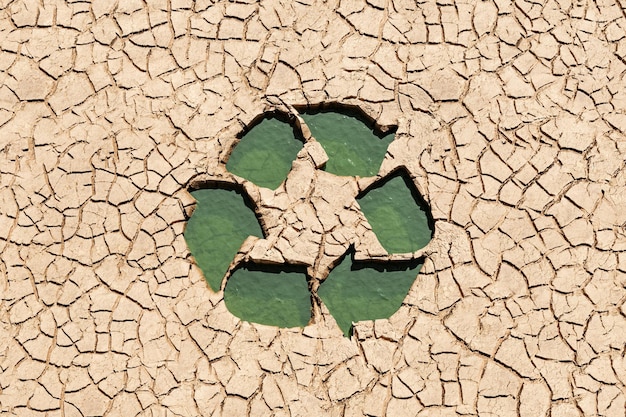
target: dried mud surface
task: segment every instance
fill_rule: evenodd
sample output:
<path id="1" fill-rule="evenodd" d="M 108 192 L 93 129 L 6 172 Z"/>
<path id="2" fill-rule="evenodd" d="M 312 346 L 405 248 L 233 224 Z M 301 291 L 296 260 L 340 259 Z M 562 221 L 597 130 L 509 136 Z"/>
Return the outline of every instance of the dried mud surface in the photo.
<path id="1" fill-rule="evenodd" d="M 410 1 L 406 0 L 330 1 L 111 1 L 0 0 L 0 375 L 0 413 L 7 416 L 192 415 L 215 416 L 595 416 L 624 416 L 626 388 L 626 247 L 625 104 L 626 21 L 620 1 Z M 236 181 L 224 168 L 238 132 L 266 110 L 336 102 L 360 107 L 381 126 L 399 125 L 381 172 L 404 166 L 432 209 L 436 236 L 425 250 L 426 261 L 402 307 L 391 319 L 357 323 L 354 338 L 346 339 L 323 308 L 316 323 L 301 329 L 279 329 L 240 321 L 226 310 L 221 293 L 212 294 L 193 262 L 181 233 L 195 203 L 186 188 L 195 181 Z M 303 190 L 285 188 L 280 201 Z M 321 157 L 313 148 L 307 157 L 315 164 Z"/>

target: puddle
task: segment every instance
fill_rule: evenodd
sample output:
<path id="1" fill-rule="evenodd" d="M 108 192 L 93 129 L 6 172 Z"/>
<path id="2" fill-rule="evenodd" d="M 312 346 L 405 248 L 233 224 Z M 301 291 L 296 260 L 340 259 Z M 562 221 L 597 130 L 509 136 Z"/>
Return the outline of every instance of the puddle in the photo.
<path id="1" fill-rule="evenodd" d="M 305 271 L 283 266 L 253 265 L 247 265 L 234 271 L 227 283 L 224 294 L 224 300 L 229 311 L 234 315 L 246 321 L 287 328 L 292 327 L 305 327 L 311 319 L 311 303 Z"/>
<path id="2" fill-rule="evenodd" d="M 291 125 L 276 118 L 264 118 L 259 124 L 253 125 L 250 129 L 240 140 L 231 153 L 225 168 L 230 172 L 248 180 L 259 186 L 271 189 L 276 189 L 286 177 L 297 154 L 303 146 L 303 142 L 298 139 Z"/>
<path id="3" fill-rule="evenodd" d="M 390 253 L 409 253 L 425 247 L 431 239 L 434 228 L 428 207 L 416 190 L 414 185 L 409 178 L 404 175 L 397 174 L 368 190 L 358 200 L 361 209 L 368 221 L 382 246 Z"/>
<path id="4" fill-rule="evenodd" d="M 328 155 L 329 159 L 325 167 L 325 171 L 339 176 L 356 176 L 367 177 L 376 175 L 384 158 L 388 146 L 394 138 L 394 132 L 383 135 L 377 135 L 363 119 L 353 115 L 334 112 L 320 112 L 318 113 L 301 114 L 315 139 L 320 143 Z"/>
<path id="5" fill-rule="evenodd" d="M 231 262 L 245 239 L 250 235 L 263 237 L 262 229 L 252 209 L 246 203 L 244 196 L 233 190 L 215 189 L 200 189 L 191 193 L 197 201 L 197 206 L 186 227 L 184 237 L 191 252 L 212 290 L 219 291 L 222 280 Z"/>
<path id="6" fill-rule="evenodd" d="M 399 309 L 422 265 L 421 261 L 382 263 L 370 263 L 353 262 L 352 257 L 348 254 L 331 272 L 325 281 L 319 287 L 318 294 L 346 336 L 350 335 L 353 321 L 371 320 L 388 318 Z"/>

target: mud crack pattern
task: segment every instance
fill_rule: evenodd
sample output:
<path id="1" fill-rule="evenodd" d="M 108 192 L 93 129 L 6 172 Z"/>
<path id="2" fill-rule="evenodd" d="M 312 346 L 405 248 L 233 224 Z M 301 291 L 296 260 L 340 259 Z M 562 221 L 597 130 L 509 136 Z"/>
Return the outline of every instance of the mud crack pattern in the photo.
<path id="1" fill-rule="evenodd" d="M 626 271 L 625 83 L 626 22 L 620 1 L 378 1 L 265 1 L 257 2 L 169 1 L 77 2 L 20 0 L 0 2 L 0 413 L 10 416 L 33 415 L 380 416 L 445 415 L 552 416 L 625 415 Z M 226 175 L 225 158 L 239 130 L 282 101 L 304 106 L 331 102 L 359 106 L 381 126 L 398 125 L 398 136 L 385 163 L 406 167 L 429 204 L 438 227 L 425 263 L 402 307 L 391 319 L 359 324 L 353 340 L 322 324 L 295 331 L 245 324 L 228 313 L 220 296 L 210 294 L 191 261 L 181 232 L 193 202 L 185 188 L 200 175 L 217 180 Z"/>

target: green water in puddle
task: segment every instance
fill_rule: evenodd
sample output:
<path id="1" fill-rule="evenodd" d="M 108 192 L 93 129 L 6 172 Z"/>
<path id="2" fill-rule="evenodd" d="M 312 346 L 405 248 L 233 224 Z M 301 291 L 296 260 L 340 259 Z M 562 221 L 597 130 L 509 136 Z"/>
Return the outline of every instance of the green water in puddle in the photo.
<path id="1" fill-rule="evenodd" d="M 350 334 L 353 321 L 370 320 L 388 318 L 399 309 L 422 265 L 419 261 L 407 262 L 378 264 L 374 263 L 354 263 L 347 254 L 338 266 L 334 268 L 328 277 L 320 286 L 318 294 L 346 336 Z"/>
<path id="2" fill-rule="evenodd" d="M 375 134 L 369 126 L 357 117 L 350 115 L 334 112 L 319 112 L 321 113 L 301 114 L 315 139 L 320 143 L 328 155 L 329 159 L 325 167 L 326 172 L 342 176 L 357 176 L 366 177 L 376 175 L 384 158 L 388 146 L 394 138 L 395 132 L 380 136 Z"/>
<path id="3" fill-rule="evenodd" d="M 361 209 L 371 226 L 379 241 L 389 253 L 406 253 L 413 252 L 426 246 L 430 241 L 432 234 L 432 220 L 429 216 L 427 206 L 419 196 L 410 180 L 402 175 L 397 175 L 384 182 L 379 186 L 371 189 L 358 199 Z"/>
<path id="4" fill-rule="evenodd" d="M 250 235 L 263 237 L 262 231 L 258 221 L 252 209 L 247 206 L 243 196 L 235 191 L 220 189 L 202 189 L 191 192 L 193 196 L 197 201 L 197 206 L 186 227 L 184 236 L 191 253 L 204 274 L 205 278 L 212 289 L 217 292 L 220 288 L 222 280 L 231 262 L 245 239 Z"/>
<path id="5" fill-rule="evenodd" d="M 248 180 L 259 186 L 271 189 L 276 189 L 286 177 L 297 154 L 303 146 L 303 142 L 297 139 L 292 126 L 275 118 L 265 118 L 258 124 L 253 126 L 240 140 L 233 150 L 226 165 L 227 170 L 232 173 Z"/>
<path id="6" fill-rule="evenodd" d="M 257 323 L 282 327 L 305 327 L 311 318 L 311 304 L 307 281 L 304 271 L 268 266 L 253 266 L 249 265 L 235 271 L 228 281 L 224 293 L 224 300 L 229 311 L 234 315 L 244 320 Z"/>

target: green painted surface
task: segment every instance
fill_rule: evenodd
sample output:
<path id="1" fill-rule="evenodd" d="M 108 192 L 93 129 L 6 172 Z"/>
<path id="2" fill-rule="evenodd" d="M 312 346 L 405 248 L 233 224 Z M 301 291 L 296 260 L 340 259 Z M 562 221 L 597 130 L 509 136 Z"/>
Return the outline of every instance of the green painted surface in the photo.
<path id="1" fill-rule="evenodd" d="M 368 263 L 353 263 L 348 254 L 337 267 L 333 269 L 328 277 L 321 285 L 318 291 L 319 296 L 327 307 L 346 336 L 350 334 L 352 322 L 388 318 L 396 312 L 400 307 L 416 277 L 422 264 L 416 261 L 411 263 L 398 262 L 382 264 Z"/>
<path id="2" fill-rule="evenodd" d="M 232 314 L 246 321 L 282 327 L 303 327 L 307 325 L 311 316 L 311 308 L 310 295 L 305 273 L 301 271 L 288 270 L 267 266 L 249 266 L 237 269 L 229 279 L 224 292 L 224 299 L 227 307 Z"/>
<path id="3" fill-rule="evenodd" d="M 297 154 L 303 146 L 303 142 L 296 138 L 292 126 L 273 118 L 265 118 L 257 125 L 253 126 L 241 139 L 232 152 L 226 166 L 228 171 L 246 179 L 261 187 L 276 189 L 286 177 Z"/>
<path id="4" fill-rule="evenodd" d="M 432 237 L 432 223 L 427 212 L 427 207 L 415 193 L 413 184 L 402 176 L 398 175 L 385 182 L 380 187 L 371 189 L 358 200 L 361 209 L 383 247 L 390 253 L 406 253 L 413 252 L 426 246 Z"/>
<path id="5" fill-rule="evenodd" d="M 389 134 L 379 137 L 362 121 L 358 118 L 353 116 L 334 112 L 322 112 L 313 114 L 301 114 L 314 137 L 323 147 L 329 157 L 325 170 L 330 173 L 342 176 L 359 176 L 364 177 L 376 175 L 384 158 L 388 146 L 394 138 L 394 133 Z"/>
<path id="6" fill-rule="evenodd" d="M 211 288 L 215 291 L 219 291 L 222 280 L 230 264 L 244 240 L 251 235 L 263 237 L 262 231 L 254 212 L 246 204 L 242 195 L 234 191 L 219 189 L 201 189 L 191 193 L 197 201 L 197 206 L 185 229 L 184 236 L 190 250 Z"/>

